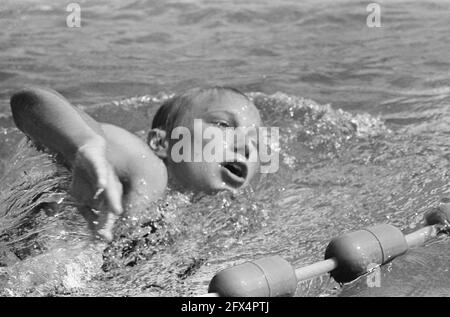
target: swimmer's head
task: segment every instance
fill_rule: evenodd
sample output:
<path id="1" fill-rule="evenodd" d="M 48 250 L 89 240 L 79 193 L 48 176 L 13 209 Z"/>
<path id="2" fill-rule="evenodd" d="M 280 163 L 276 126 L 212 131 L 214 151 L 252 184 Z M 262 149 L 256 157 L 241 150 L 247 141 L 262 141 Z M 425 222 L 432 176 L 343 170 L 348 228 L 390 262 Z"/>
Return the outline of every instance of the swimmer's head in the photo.
<path id="1" fill-rule="evenodd" d="M 148 143 L 150 147 L 165 163 L 171 176 L 184 186 L 191 189 L 212 192 L 225 189 L 233 190 L 246 185 L 257 174 L 259 167 L 257 129 L 262 124 L 259 112 L 247 96 L 235 89 L 222 87 L 192 89 L 165 102 L 158 110 L 153 120 L 152 129 L 148 135 Z"/>

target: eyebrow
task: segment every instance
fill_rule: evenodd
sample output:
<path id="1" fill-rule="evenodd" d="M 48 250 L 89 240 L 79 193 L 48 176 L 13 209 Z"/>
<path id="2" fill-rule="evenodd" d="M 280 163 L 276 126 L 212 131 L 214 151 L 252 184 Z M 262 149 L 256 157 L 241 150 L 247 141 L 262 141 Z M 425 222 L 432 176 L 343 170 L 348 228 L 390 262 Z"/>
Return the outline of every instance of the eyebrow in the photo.
<path id="1" fill-rule="evenodd" d="M 237 115 L 229 111 L 225 110 L 214 110 L 212 111 L 208 111 L 202 115 L 203 118 L 207 118 L 215 114 L 225 114 L 228 118 L 231 121 L 235 124 L 237 124 L 236 116 Z"/>
<path id="2" fill-rule="evenodd" d="M 239 115 L 227 110 L 210 110 L 212 111 L 208 111 L 201 115 L 202 120 L 203 119 L 207 119 L 211 116 L 216 113 L 219 114 L 224 114 L 228 117 L 227 119 L 235 126 L 240 126 L 241 124 L 240 120 L 239 119 Z M 259 127 L 262 122 L 261 120 L 257 120 L 260 121 L 255 125 Z"/>

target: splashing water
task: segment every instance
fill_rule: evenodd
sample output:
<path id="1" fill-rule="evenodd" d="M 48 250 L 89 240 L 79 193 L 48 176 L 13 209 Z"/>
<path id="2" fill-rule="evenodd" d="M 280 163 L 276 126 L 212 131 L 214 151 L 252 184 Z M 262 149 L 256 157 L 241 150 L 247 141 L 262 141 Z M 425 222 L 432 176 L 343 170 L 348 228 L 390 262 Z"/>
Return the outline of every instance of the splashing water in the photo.
<path id="1" fill-rule="evenodd" d="M 324 249 L 331 238 L 343 232 L 386 221 L 406 230 L 421 221 L 421 214 L 446 194 L 449 176 L 446 170 L 448 151 L 436 137 L 418 136 L 388 130 L 380 119 L 364 114 L 355 115 L 299 97 L 278 93 L 270 95 L 257 92 L 249 94 L 261 112 L 265 126 L 280 126 L 280 167 L 277 173 L 263 175 L 249 187 L 236 194 L 222 192 L 213 196 L 178 192 L 170 189 L 159 201 L 134 212 L 120 221 L 116 228 L 117 239 L 108 245 L 93 240 L 67 191 L 71 175 L 56 157 L 36 149 L 26 139 L 20 143 L 16 154 L 9 159 L 1 184 L 0 213 L 2 217 L 0 228 L 0 282 L 2 295 L 75 295 L 184 296 L 205 294 L 210 278 L 219 270 L 245 261 L 278 253 L 297 267 L 322 259 Z M 389 272 L 383 271 L 383 280 L 391 282 L 377 289 L 368 288 L 362 279 L 342 289 L 326 276 L 298 284 L 297 296 L 428 294 L 426 290 L 420 293 L 422 279 L 414 279 L 405 284 L 405 277 L 420 271 L 422 277 L 426 277 L 432 294 L 448 294 L 449 289 L 442 285 L 437 288 L 430 275 L 439 280 L 447 273 L 440 265 L 449 258 L 441 252 L 447 246 L 442 241 L 430 248 L 417 251 L 391 264 Z M 143 96 L 84 109 L 98 120 L 112 122 L 123 126 L 144 138 L 149 121 L 158 107 L 171 94 L 161 94 L 157 96 Z M 392 280 L 400 280 L 396 286 Z"/>
<path id="2" fill-rule="evenodd" d="M 325 247 L 332 237 L 372 224 L 387 222 L 409 231 L 421 220 L 423 213 L 449 194 L 450 93 L 448 23 L 449 2 L 440 0 L 414 1 L 380 1 L 382 28 L 370 28 L 366 26 L 367 3 L 347 0 L 211 1 L 200 0 L 190 1 L 116 0 L 76 1 L 82 6 L 82 28 L 70 29 L 64 25 L 66 4 L 56 0 L 1 0 L 0 5 L 0 65 L 0 262 L 0 295 L 93 295 L 185 296 L 205 293 L 210 278 L 219 270 L 244 261 L 278 253 L 298 267 L 322 259 Z M 93 241 L 67 190 L 71 175 L 56 157 L 38 151 L 27 143 L 12 121 L 8 101 L 12 91 L 29 84 L 54 88 L 99 120 L 122 126 L 143 138 L 159 104 L 176 92 L 195 86 L 231 85 L 249 93 L 261 111 L 266 126 L 280 127 L 280 168 L 277 173 L 265 175 L 237 195 L 223 193 L 213 196 L 183 194 L 169 189 L 161 200 L 135 212 L 116 227 L 118 239 L 109 245 Z M 443 238 L 423 248 L 414 250 L 381 269 L 380 287 L 368 287 L 366 276 L 342 288 L 325 276 L 299 284 L 296 296 L 342 296 L 449 295 L 449 240 Z"/>

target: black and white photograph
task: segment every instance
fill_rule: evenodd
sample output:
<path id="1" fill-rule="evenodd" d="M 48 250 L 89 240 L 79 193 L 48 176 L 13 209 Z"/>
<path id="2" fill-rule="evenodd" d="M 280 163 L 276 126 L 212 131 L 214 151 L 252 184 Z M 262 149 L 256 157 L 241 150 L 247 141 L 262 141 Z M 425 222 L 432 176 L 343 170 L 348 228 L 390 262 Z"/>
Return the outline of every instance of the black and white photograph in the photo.
<path id="1" fill-rule="evenodd" d="M 0 0 L 0 297 L 119 297 L 174 298 L 164 302 L 166 311 L 211 314 L 245 312 L 272 315 L 282 306 L 273 297 L 290 297 L 296 308 L 302 302 L 294 298 L 379 297 L 450 297 L 450 0 L 303 0 Z"/>

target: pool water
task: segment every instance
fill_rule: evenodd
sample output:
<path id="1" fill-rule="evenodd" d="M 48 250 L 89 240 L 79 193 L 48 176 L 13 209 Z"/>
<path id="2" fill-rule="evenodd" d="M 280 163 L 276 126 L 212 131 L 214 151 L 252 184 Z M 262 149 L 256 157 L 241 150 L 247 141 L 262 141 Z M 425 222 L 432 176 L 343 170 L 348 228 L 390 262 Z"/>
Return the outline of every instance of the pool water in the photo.
<path id="1" fill-rule="evenodd" d="M 210 279 L 219 270 L 244 261 L 279 254 L 297 267 L 322 259 L 327 243 L 335 236 L 377 223 L 391 223 L 409 232 L 421 222 L 423 213 L 449 195 L 450 75 L 449 19 L 450 1 L 380 1 L 382 28 L 369 28 L 366 24 L 368 3 L 351 1 L 183 1 L 117 0 L 81 1 L 81 28 L 67 28 L 65 6 L 55 0 L 5 0 L 0 5 L 0 82 L 0 216 L 0 295 L 187 296 L 205 294 Z M 173 94 L 195 86 L 218 84 L 234 86 L 248 93 L 260 110 L 266 126 L 280 127 L 280 168 L 277 173 L 264 175 L 238 194 L 222 193 L 212 196 L 179 192 L 169 189 L 165 197 L 125 219 L 117 227 L 117 240 L 109 245 L 93 242 L 67 191 L 70 174 L 51 154 L 39 152 L 23 140 L 23 136 L 14 126 L 9 108 L 9 97 L 13 90 L 29 84 L 54 88 L 99 120 L 120 125 L 144 138 L 156 108 Z M 295 296 L 450 296 L 449 277 L 449 238 L 441 237 L 381 268 L 379 285 L 373 287 L 365 277 L 342 287 L 325 275 L 300 284 Z"/>

